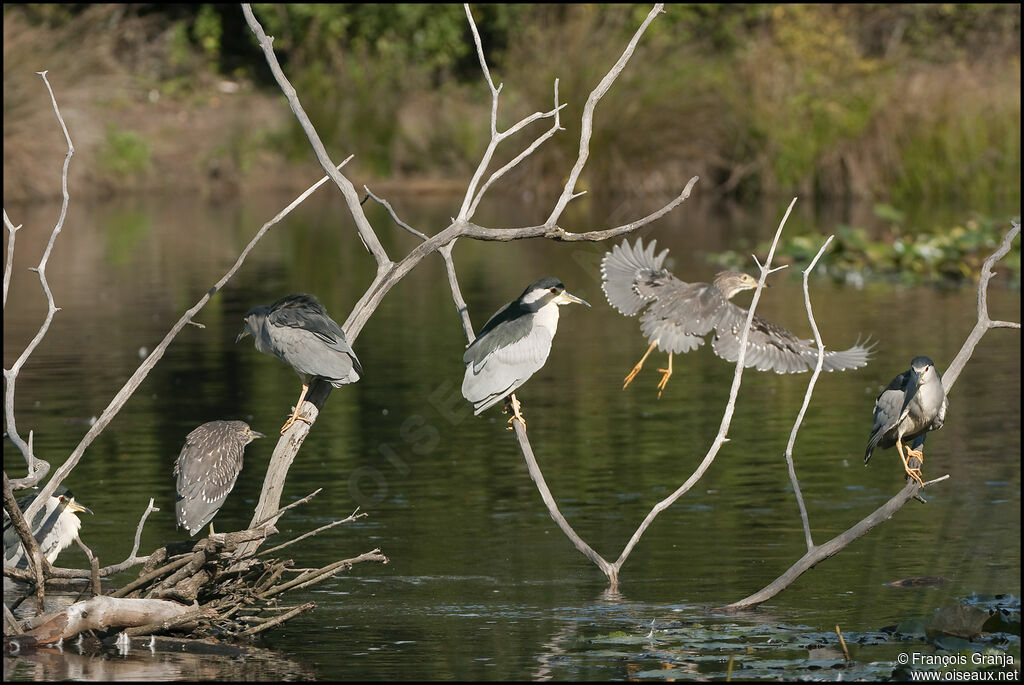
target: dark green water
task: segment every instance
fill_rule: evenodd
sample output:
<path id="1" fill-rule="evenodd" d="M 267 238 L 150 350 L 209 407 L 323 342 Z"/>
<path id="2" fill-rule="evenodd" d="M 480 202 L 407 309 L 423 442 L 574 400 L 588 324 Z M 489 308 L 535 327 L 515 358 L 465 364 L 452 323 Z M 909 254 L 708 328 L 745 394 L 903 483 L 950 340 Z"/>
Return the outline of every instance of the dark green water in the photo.
<path id="1" fill-rule="evenodd" d="M 804 553 L 804 539 L 782 455 L 809 377 L 745 372 L 729 441 L 699 484 L 654 522 L 623 568 L 619 595 L 607 595 L 604 576 L 575 550 L 550 519 L 498 408 L 474 418 L 459 393 L 465 341 L 438 258 L 432 258 L 395 287 L 353 345 L 367 373 L 363 380 L 333 393 L 290 472 L 285 500 L 326 489 L 278 524 L 285 537 L 307 531 L 361 508 L 369 516 L 292 548 L 297 565 L 306 568 L 380 548 L 391 563 L 360 566 L 291 599 L 318 606 L 261 641 L 281 659 L 235 666 L 138 652 L 123 673 L 78 657 L 5 660 L 5 672 L 26 678 L 267 678 L 294 677 L 332 679 L 588 679 L 724 677 L 731 656 L 736 677 L 837 676 L 836 623 L 850 642 L 854 663 L 843 678 L 888 676 L 902 647 L 879 629 L 930 615 L 970 595 L 1020 594 L 1020 338 L 1017 330 L 988 333 L 953 390 L 946 426 L 929 438 L 925 474 L 951 478 L 928 489 L 929 504 L 910 503 L 888 522 L 806 575 L 755 613 L 720 617 L 705 609 L 741 599 L 773 580 Z M 699 464 L 717 431 L 734 369 L 705 348 L 674 359 L 674 376 L 660 401 L 655 387 L 666 358 L 657 352 L 625 392 L 621 380 L 647 347 L 637 322 L 610 309 L 600 289 L 598 262 L 610 245 L 559 244 L 535 240 L 508 244 L 462 241 L 453 252 L 475 327 L 537 277 L 554 274 L 594 308 L 565 307 L 548 364 L 520 391 L 537 457 L 565 517 L 594 548 L 613 561 L 650 508 L 677 488 Z M 340 323 L 371 279 L 374 268 L 343 209 L 323 191 L 261 241 L 238 276 L 196 317 L 206 328 L 188 327 L 65 483 L 91 508 L 82 537 L 107 565 L 126 557 L 138 518 L 152 496 L 160 508 L 143 531 L 143 551 L 182 537 L 174 528 L 172 465 L 188 431 L 206 420 L 240 418 L 273 436 L 301 389 L 291 368 L 234 340 L 245 310 L 293 291 L 315 292 Z M 17 382 L 18 428 L 55 467 L 66 458 L 96 416 L 181 314 L 224 273 L 253 233 L 291 198 L 263 198 L 236 205 L 193 198 L 146 199 L 72 210 L 48 270 L 60 314 Z M 975 321 L 975 293 L 868 283 L 861 291 L 814 279 L 811 297 L 826 346 L 843 348 L 866 334 L 878 341 L 874 361 L 861 371 L 822 375 L 796 444 L 796 463 L 816 542 L 825 542 L 882 504 L 904 484 L 895 451 L 877 452 L 868 469 L 861 464 L 874 397 L 918 353 L 946 368 Z M 672 268 L 683 280 L 709 280 L 715 270 L 702 255 L 772 233 L 785 207 L 727 216 L 694 200 L 641 234 L 671 249 Z M 43 301 L 33 273 L 56 213 L 8 209 L 20 231 L 5 319 L 4 364 L 8 368 L 42 321 Z M 219 531 L 248 523 L 274 442 L 268 439 L 249 446 L 244 473 L 216 520 Z M 774 275 L 757 311 L 807 337 L 799 279 L 784 272 Z M 631 199 L 596 207 L 582 203 L 562 222 L 570 231 L 600 228 L 651 212 L 660 201 Z M 454 198 L 391 197 L 402 218 L 430 234 L 444 226 L 457 205 Z M 542 222 L 547 210 L 511 201 L 482 210 L 478 223 L 502 227 Z M 369 213 L 392 257 L 402 255 L 416 242 L 372 207 Z M 850 215 L 815 215 L 798 203 L 789 231 L 825 231 Z M 1018 320 L 1021 300 L 996 281 L 989 298 L 993 317 Z M 884 583 L 913 576 L 942 576 L 940 587 L 895 588 Z M 21 476 L 20 458 L 5 441 L 5 470 Z M 82 553 L 69 549 L 60 561 L 79 565 Z M 1020 635 L 1007 648 L 1019 665 Z M 913 650 L 935 650 L 920 639 Z"/>

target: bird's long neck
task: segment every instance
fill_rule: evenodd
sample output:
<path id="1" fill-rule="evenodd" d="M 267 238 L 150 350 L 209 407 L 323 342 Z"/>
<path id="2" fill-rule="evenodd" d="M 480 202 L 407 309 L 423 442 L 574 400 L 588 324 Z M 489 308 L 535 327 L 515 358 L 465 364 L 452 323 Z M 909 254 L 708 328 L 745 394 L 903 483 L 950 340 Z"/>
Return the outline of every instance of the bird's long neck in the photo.
<path id="1" fill-rule="evenodd" d="M 541 327 L 547 329 L 553 338 L 557 328 L 559 317 L 559 306 L 552 302 L 541 307 L 534 315 L 535 326 Z"/>

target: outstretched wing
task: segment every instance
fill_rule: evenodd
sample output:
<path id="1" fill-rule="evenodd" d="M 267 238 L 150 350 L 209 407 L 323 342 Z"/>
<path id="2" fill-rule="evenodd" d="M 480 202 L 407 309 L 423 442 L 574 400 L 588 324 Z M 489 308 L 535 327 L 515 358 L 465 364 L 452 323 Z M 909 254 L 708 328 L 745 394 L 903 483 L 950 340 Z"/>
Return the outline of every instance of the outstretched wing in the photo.
<path id="1" fill-rule="evenodd" d="M 745 367 L 755 367 L 761 371 L 773 370 L 777 373 L 799 373 L 813 369 L 817 362 L 818 350 L 813 341 L 801 339 L 788 330 L 755 314 L 751 324 L 745 361 Z M 730 362 L 738 360 L 742 330 L 749 311 L 727 301 L 721 312 L 721 316 L 715 327 L 712 348 L 718 356 Z M 872 347 L 858 342 L 854 346 L 842 351 L 825 350 L 823 371 L 841 371 L 865 366 L 869 360 Z"/>
<path id="2" fill-rule="evenodd" d="M 661 266 L 669 250 L 663 250 L 659 255 L 655 256 L 656 241 L 652 241 L 645 250 L 640 239 L 631 247 L 625 239 L 621 245 L 613 246 L 612 252 L 607 252 L 602 261 L 602 287 L 610 304 L 624 315 L 633 316 L 647 303 L 658 297 L 663 287 L 679 280 Z"/>

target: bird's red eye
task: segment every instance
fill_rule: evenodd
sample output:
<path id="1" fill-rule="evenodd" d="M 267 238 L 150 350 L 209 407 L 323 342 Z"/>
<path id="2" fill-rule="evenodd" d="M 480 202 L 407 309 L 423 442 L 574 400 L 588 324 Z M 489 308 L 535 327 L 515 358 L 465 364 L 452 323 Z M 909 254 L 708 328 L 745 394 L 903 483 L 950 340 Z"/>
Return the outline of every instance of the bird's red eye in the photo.
<path id="1" fill-rule="evenodd" d="M 557 294 L 558 290 L 556 287 L 553 287 L 549 289 L 551 293 Z"/>

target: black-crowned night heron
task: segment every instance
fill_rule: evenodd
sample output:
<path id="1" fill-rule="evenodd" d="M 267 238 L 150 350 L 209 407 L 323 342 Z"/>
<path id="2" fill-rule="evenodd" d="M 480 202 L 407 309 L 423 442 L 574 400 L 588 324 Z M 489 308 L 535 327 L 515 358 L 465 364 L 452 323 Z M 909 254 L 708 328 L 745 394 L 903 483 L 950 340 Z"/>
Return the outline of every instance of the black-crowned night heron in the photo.
<path id="1" fill-rule="evenodd" d="M 590 304 L 566 291 L 564 286 L 557 278 L 545 277 L 528 286 L 518 298 L 498 310 L 486 323 L 464 353 L 464 361 L 467 366 L 462 387 L 463 396 L 474 405 L 477 415 L 504 398 L 511 396 L 513 415 L 509 422 L 516 418 L 523 420 L 518 402 L 512 393 L 544 365 L 549 354 L 559 319 L 558 306 L 573 303 Z"/>
<path id="2" fill-rule="evenodd" d="M 60 553 L 74 541 L 81 527 L 81 522 L 77 514 L 81 512 L 94 513 L 88 508 L 76 502 L 71 490 L 59 485 L 30 523 L 30 528 L 45 557 L 52 565 Z M 4 565 L 27 568 L 28 563 L 24 548 L 11 520 L 5 509 L 3 528 L 4 554 Z M 38 493 L 16 500 L 23 514 L 37 497 Z"/>
<path id="3" fill-rule="evenodd" d="M 255 439 L 265 437 L 262 433 L 253 431 L 244 421 L 212 421 L 201 425 L 190 432 L 174 466 L 173 473 L 176 477 L 176 513 L 177 525 L 187 530 L 193 536 L 216 515 L 234 486 L 242 468 L 245 447 Z"/>
<path id="4" fill-rule="evenodd" d="M 907 474 L 923 486 L 920 467 L 909 467 L 908 458 L 913 456 L 923 463 L 923 446 L 927 432 L 937 430 L 943 426 L 948 403 L 942 384 L 941 375 L 935 368 L 933 361 L 925 356 L 918 356 L 911 361 L 910 369 L 895 377 L 875 401 L 873 428 L 866 448 L 864 460 L 866 466 L 875 447 L 885 449 L 895 445 Z M 904 441 L 913 441 L 909 447 L 904 448 Z"/>
<path id="5" fill-rule="evenodd" d="M 256 306 L 245 314 L 245 324 L 236 339 L 236 343 L 249 334 L 253 335 L 256 349 L 263 353 L 275 356 L 287 363 L 299 374 L 302 381 L 302 391 L 292 414 L 281 429 L 282 435 L 297 420 L 311 423 L 298 415 L 313 377 L 321 378 L 336 388 L 360 380 L 363 370 L 343 331 L 314 296 L 306 294 L 292 294 L 283 297 L 269 306 Z"/>
<path id="6" fill-rule="evenodd" d="M 718 272 L 713 283 L 684 283 L 662 266 L 668 250 L 654 256 L 656 241 L 652 241 L 645 249 L 639 238 L 632 247 L 625 241 L 606 254 L 602 262 L 603 288 L 610 304 L 626 316 L 633 316 L 646 307 L 641 319 L 641 330 L 650 343 L 647 351 L 624 380 L 623 389 L 632 381 L 655 346 L 669 354 L 667 369 L 659 369 L 662 378 L 658 385 L 660 397 L 672 373 L 672 354 L 690 352 L 702 345 L 706 334 L 713 330 L 712 348 L 717 356 L 731 362 L 738 360 L 741 334 L 749 311 L 728 301 L 740 291 L 757 288 L 757 280 L 744 273 L 729 271 Z M 814 370 L 819 351 L 813 341 L 800 339 L 789 331 L 755 314 L 751 323 L 744 366 L 781 373 L 796 373 Z M 823 370 L 838 371 L 862 367 L 868 363 L 871 347 L 858 342 L 853 347 L 842 351 L 824 351 Z"/>

